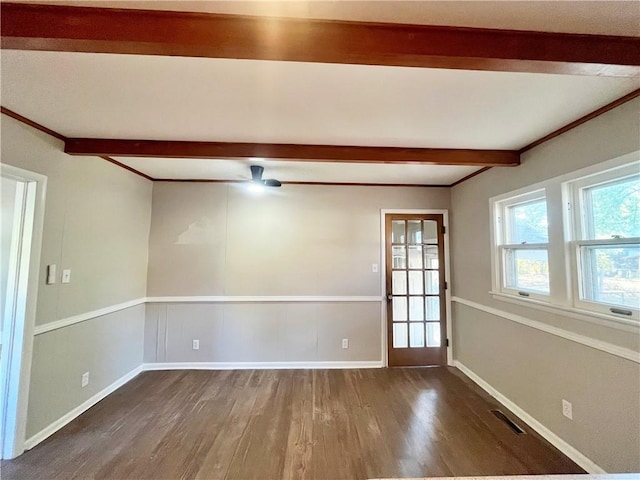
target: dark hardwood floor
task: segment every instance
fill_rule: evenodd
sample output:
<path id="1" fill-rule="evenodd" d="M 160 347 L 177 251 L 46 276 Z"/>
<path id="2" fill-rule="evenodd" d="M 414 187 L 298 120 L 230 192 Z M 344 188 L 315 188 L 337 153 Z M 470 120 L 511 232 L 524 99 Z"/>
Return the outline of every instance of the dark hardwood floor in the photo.
<path id="1" fill-rule="evenodd" d="M 13 461 L 2 462 L 2 479 L 108 478 L 113 479 L 269 479 L 294 478 L 325 479 L 566 473 L 582 473 L 581 469 L 496 402 L 455 369 L 438 367 L 430 368 L 347 370 L 168 371 L 143 373 L 39 445 Z M 525 435 L 517 435 L 489 411 L 498 407 L 527 431 Z"/>

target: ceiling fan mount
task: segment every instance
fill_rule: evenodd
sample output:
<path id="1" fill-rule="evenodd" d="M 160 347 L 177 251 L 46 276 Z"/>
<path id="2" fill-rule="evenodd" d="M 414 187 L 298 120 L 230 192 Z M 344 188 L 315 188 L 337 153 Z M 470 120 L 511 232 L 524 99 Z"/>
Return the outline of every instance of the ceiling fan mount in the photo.
<path id="1" fill-rule="evenodd" d="M 254 184 L 267 187 L 281 187 L 282 183 L 276 179 L 264 179 L 262 178 L 264 170 L 264 167 L 257 165 L 251 165 L 250 169 L 251 169 L 252 180 L 250 181 Z"/>

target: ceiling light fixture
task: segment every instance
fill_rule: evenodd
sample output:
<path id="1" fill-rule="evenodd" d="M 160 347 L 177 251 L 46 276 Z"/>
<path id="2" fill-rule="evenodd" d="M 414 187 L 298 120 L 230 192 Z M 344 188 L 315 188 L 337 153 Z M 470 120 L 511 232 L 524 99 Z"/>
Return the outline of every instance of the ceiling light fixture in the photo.
<path id="1" fill-rule="evenodd" d="M 282 185 L 280 181 L 275 179 L 263 179 L 262 176 L 264 171 L 264 167 L 257 165 L 253 165 L 250 167 L 251 171 L 252 179 L 249 186 L 249 189 L 254 192 L 260 192 L 264 190 L 264 187 L 279 187 Z"/>
<path id="2" fill-rule="evenodd" d="M 249 183 L 247 188 L 249 192 L 253 193 L 254 194 L 259 194 L 264 193 L 265 187 L 264 189 L 264 185 L 257 183 L 253 182 Z"/>

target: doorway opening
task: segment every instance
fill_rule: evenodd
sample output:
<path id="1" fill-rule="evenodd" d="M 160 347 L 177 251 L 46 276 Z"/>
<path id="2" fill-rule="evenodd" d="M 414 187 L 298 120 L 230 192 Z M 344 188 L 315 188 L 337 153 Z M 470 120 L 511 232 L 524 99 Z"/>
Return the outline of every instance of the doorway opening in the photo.
<path id="1" fill-rule="evenodd" d="M 45 176 L 3 164 L 0 171 L 1 221 L 0 263 L 1 267 L 0 284 L 0 442 L 0 452 L 4 460 L 14 458 L 24 452 L 27 404 L 35 319 L 46 181 Z"/>

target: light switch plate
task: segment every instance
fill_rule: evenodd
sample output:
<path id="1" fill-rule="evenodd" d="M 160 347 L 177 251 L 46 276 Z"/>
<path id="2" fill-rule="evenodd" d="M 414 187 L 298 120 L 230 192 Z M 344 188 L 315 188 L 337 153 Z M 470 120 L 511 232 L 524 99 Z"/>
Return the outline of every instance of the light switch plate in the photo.
<path id="1" fill-rule="evenodd" d="M 372 265 L 372 271 L 373 273 L 377 273 L 378 271 L 378 264 L 374 263 Z"/>
<path id="2" fill-rule="evenodd" d="M 66 284 L 70 283 L 71 274 L 71 270 L 69 269 L 64 269 L 62 273 L 62 276 L 61 283 Z"/>

